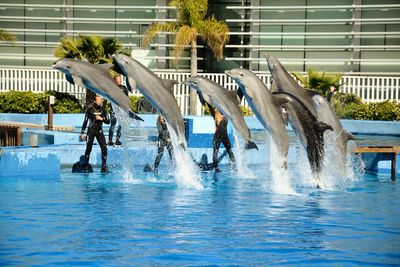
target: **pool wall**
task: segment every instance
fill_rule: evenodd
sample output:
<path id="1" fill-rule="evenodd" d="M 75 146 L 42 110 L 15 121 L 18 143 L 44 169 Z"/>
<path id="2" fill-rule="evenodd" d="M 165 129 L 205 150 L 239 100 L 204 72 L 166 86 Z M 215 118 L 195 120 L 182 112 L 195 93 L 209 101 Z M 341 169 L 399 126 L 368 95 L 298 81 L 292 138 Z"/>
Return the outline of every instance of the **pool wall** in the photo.
<path id="1" fill-rule="evenodd" d="M 348 131 L 355 134 L 390 135 L 400 135 L 400 122 L 390 121 L 376 121 L 354 120 L 341 120 L 344 128 Z M 0 113 L 0 121 L 8 121 L 23 122 L 41 124 L 47 124 L 47 114 L 24 114 L 4 113 Z M 54 121 L 53 124 L 59 126 L 73 126 L 80 129 L 85 114 L 53 114 Z M 209 127 L 212 127 L 211 131 L 213 131 L 213 125 L 208 122 L 202 123 L 203 121 L 208 121 L 211 116 L 185 116 L 185 118 L 193 118 L 196 122 L 196 128 L 195 132 L 208 132 L 210 131 Z M 155 127 L 157 115 L 153 114 L 142 114 L 141 117 L 145 120 L 139 124 L 143 127 Z M 262 130 L 263 128 L 260 122 L 254 117 L 245 117 L 245 120 L 248 126 L 252 130 Z M 288 130 L 292 130 L 290 126 L 288 126 Z"/>
<path id="2" fill-rule="evenodd" d="M 36 137 L 39 147 L 1 147 L 0 162 L 0 177 L 9 176 L 18 176 L 38 174 L 59 174 L 61 166 L 70 166 L 79 159 L 80 155 L 84 154 L 85 143 L 79 141 L 79 135 L 75 133 L 39 130 L 35 129 L 25 129 L 22 133 L 22 143 L 26 146 L 32 143 L 32 137 Z M 210 116 L 186 116 L 187 137 L 191 153 L 198 161 L 203 153 L 207 154 L 210 162 L 212 158 L 212 139 L 214 131 L 214 122 Z M 157 153 L 155 143 L 138 144 L 125 150 L 121 147 L 112 147 L 108 149 L 108 161 L 110 165 L 120 166 L 128 159 L 132 160 L 127 164 L 142 165 L 153 163 Z M 353 134 L 391 135 L 400 135 L 400 122 L 342 120 L 344 128 Z M 0 113 L 0 121 L 11 121 L 43 124 L 47 124 L 47 114 L 8 114 Z M 74 126 L 80 129 L 84 114 L 54 114 L 54 125 L 67 126 Z M 251 164 L 262 164 L 268 161 L 267 157 L 269 149 L 266 145 L 260 145 L 258 151 L 252 150 L 246 153 L 251 154 Z M 141 127 L 155 127 L 157 115 L 151 114 L 140 115 L 145 121 L 141 123 Z M 246 122 L 251 130 L 263 130 L 262 126 L 255 117 L 245 117 Z M 98 166 L 101 160 L 99 146 L 94 146 L 90 162 Z M 378 163 L 378 171 L 384 173 L 390 173 L 390 162 L 383 161 Z M 297 146 L 291 146 L 289 153 L 289 163 L 294 160 L 297 155 Z M 167 152 L 160 165 L 168 164 Z M 228 130 L 231 140 L 233 140 L 231 123 Z M 227 156 L 221 163 L 227 163 Z M 155 137 L 149 136 L 150 141 Z M 400 170 L 400 158 L 398 170 Z"/>

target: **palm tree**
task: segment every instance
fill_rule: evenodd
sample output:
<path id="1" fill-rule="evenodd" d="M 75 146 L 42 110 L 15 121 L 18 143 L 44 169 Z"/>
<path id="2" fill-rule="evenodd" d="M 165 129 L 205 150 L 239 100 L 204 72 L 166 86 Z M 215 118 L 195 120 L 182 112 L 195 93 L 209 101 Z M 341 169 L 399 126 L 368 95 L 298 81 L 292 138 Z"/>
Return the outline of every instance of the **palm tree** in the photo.
<path id="1" fill-rule="evenodd" d="M 16 41 L 16 37 L 14 35 L 3 29 L 0 29 L 0 42 L 4 42 L 13 43 Z"/>
<path id="2" fill-rule="evenodd" d="M 191 76 L 197 76 L 197 38 L 200 37 L 208 46 L 218 60 L 222 59 L 224 46 L 229 40 L 229 29 L 226 23 L 216 20 L 214 16 L 207 17 L 208 4 L 208 0 L 172 0 L 169 5 L 176 6 L 177 10 L 177 22 L 157 23 L 152 24 L 147 30 L 143 39 L 143 46 L 148 46 L 153 39 L 160 33 L 165 32 L 175 32 L 175 40 L 173 54 L 175 63 L 177 63 L 179 58 L 183 53 L 186 46 L 190 45 L 191 49 Z M 197 97 L 195 91 L 191 90 L 190 94 L 189 109 L 190 107 L 189 114 L 196 114 Z"/>
<path id="3" fill-rule="evenodd" d="M 325 96 L 327 96 L 331 86 L 335 87 L 337 89 L 341 86 L 340 81 L 343 74 L 331 74 L 327 75 L 326 72 L 319 72 L 314 69 L 310 68 L 309 68 L 307 72 L 307 75 L 302 76 L 304 75 L 297 73 L 292 73 L 298 81 L 300 81 L 306 89 L 307 88 L 312 89 L 317 91 L 321 94 Z"/>
<path id="4" fill-rule="evenodd" d="M 59 46 L 55 49 L 54 53 L 55 57 L 60 58 L 73 58 L 82 60 L 86 60 L 92 64 L 111 63 L 113 62 L 112 55 L 122 50 L 122 44 L 114 38 L 104 38 L 100 36 L 92 35 L 94 36 L 88 36 L 80 35 L 79 38 L 70 37 L 66 36 L 61 38 Z M 86 107 L 94 101 L 95 94 L 89 90 L 86 90 Z"/>

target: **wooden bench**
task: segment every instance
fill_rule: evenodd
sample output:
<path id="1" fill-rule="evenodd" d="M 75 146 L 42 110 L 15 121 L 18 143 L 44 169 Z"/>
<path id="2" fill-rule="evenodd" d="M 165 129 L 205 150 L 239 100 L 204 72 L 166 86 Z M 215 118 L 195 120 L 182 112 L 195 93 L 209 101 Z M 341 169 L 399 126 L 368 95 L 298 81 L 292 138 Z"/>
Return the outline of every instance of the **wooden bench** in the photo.
<path id="1" fill-rule="evenodd" d="M 397 178 L 397 155 L 400 154 L 400 146 L 357 146 L 354 151 L 356 154 L 361 154 L 362 158 L 366 164 L 365 169 L 369 171 L 377 171 L 377 166 L 379 161 L 384 160 L 391 160 L 391 178 L 394 182 Z"/>

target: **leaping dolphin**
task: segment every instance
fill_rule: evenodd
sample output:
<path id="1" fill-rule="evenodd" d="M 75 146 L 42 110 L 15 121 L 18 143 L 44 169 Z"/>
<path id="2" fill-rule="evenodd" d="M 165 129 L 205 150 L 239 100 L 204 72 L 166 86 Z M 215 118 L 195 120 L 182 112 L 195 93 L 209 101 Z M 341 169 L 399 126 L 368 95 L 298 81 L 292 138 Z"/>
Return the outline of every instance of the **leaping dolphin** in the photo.
<path id="1" fill-rule="evenodd" d="M 136 60 L 122 54 L 112 55 L 128 79 L 128 87 L 136 86 L 137 88 L 152 105 L 165 119 L 176 135 L 181 146 L 185 149 L 187 146 L 185 136 L 185 130 L 183 118 L 180 109 L 173 93 L 173 85 L 177 83 L 176 81 L 168 80 L 163 80 L 149 69 Z M 132 84 L 134 79 L 134 85 Z"/>
<path id="2" fill-rule="evenodd" d="M 283 94 L 289 96 L 293 101 L 283 104 L 289 116 L 290 122 L 295 131 L 298 135 L 302 144 L 306 149 L 312 172 L 314 172 L 318 177 L 323 165 L 324 153 L 324 142 L 323 133 L 327 130 L 333 130 L 333 128 L 327 124 L 321 121 L 319 121 L 313 108 L 312 102 L 309 101 L 308 97 L 303 94 L 295 94 L 298 90 L 294 80 L 283 67 L 278 60 L 274 59 L 272 56 L 268 56 L 267 58 L 270 71 L 273 81 L 271 88 L 272 94 Z M 301 90 L 310 91 L 303 88 Z"/>
<path id="3" fill-rule="evenodd" d="M 349 141 L 355 139 L 352 135 L 344 129 L 335 112 L 332 108 L 329 102 L 321 95 L 315 94 L 312 99 L 314 104 L 314 108 L 320 120 L 332 126 L 334 135 L 334 139 L 335 149 L 337 157 L 338 166 L 340 169 L 342 175 L 346 169 L 347 159 L 347 145 Z"/>
<path id="4" fill-rule="evenodd" d="M 237 99 L 236 92 L 229 91 L 213 81 L 204 77 L 197 76 L 193 77 L 190 77 L 183 82 L 191 87 L 189 88 L 196 90 L 199 94 L 199 96 L 203 98 L 205 102 L 218 108 L 218 110 L 230 120 L 231 120 L 234 126 L 238 131 L 243 139 L 246 143 L 245 148 L 248 149 L 258 149 L 257 145 L 250 139 L 250 132 L 241 113 L 238 103 Z"/>
<path id="5" fill-rule="evenodd" d="M 264 83 L 252 72 L 248 70 L 240 68 L 236 68 L 225 72 L 228 76 L 232 77 L 239 85 L 239 89 L 244 96 L 258 119 L 266 130 L 270 133 L 273 140 L 277 146 L 286 164 L 287 162 L 287 157 L 289 145 L 289 140 L 284 120 L 281 114 L 281 105 L 289 100 L 287 98 L 283 98 L 276 95 L 272 95 Z"/>
<path id="6" fill-rule="evenodd" d="M 128 113 L 131 118 L 142 121 L 144 120 L 134 113 L 131 108 L 131 100 L 124 94 L 111 77 L 108 70 L 114 65 L 108 63 L 95 65 L 84 61 L 68 58 L 63 58 L 52 65 L 53 68 L 65 73 L 66 78 L 71 84 L 75 84 L 83 88 L 93 91 L 93 92 L 102 96 L 119 107 L 123 110 Z"/>

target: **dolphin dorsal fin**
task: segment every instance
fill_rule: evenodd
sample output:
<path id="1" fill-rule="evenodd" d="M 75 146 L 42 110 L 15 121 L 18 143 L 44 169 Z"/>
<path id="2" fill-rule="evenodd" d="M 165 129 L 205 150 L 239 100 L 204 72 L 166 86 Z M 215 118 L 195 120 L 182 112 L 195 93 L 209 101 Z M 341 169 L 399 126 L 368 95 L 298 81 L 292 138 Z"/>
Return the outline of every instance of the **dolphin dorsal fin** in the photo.
<path id="1" fill-rule="evenodd" d="M 279 107 L 286 103 L 291 102 L 292 102 L 292 98 L 288 95 L 284 93 L 281 93 L 275 92 L 271 94 L 277 106 Z"/>
<path id="2" fill-rule="evenodd" d="M 112 68 L 115 66 L 111 63 L 101 63 L 103 64 L 98 64 L 99 67 L 105 71 L 107 71 L 107 72 Z"/>
<path id="3" fill-rule="evenodd" d="M 172 92 L 173 90 L 174 85 L 179 83 L 178 81 L 169 79 L 162 79 L 163 83 L 167 86 L 167 88 L 171 89 Z"/>
<path id="4" fill-rule="evenodd" d="M 333 128 L 329 125 L 321 121 L 318 121 L 318 124 L 320 128 L 322 131 L 323 132 L 327 131 L 325 130 L 329 130 L 333 131 Z"/>

